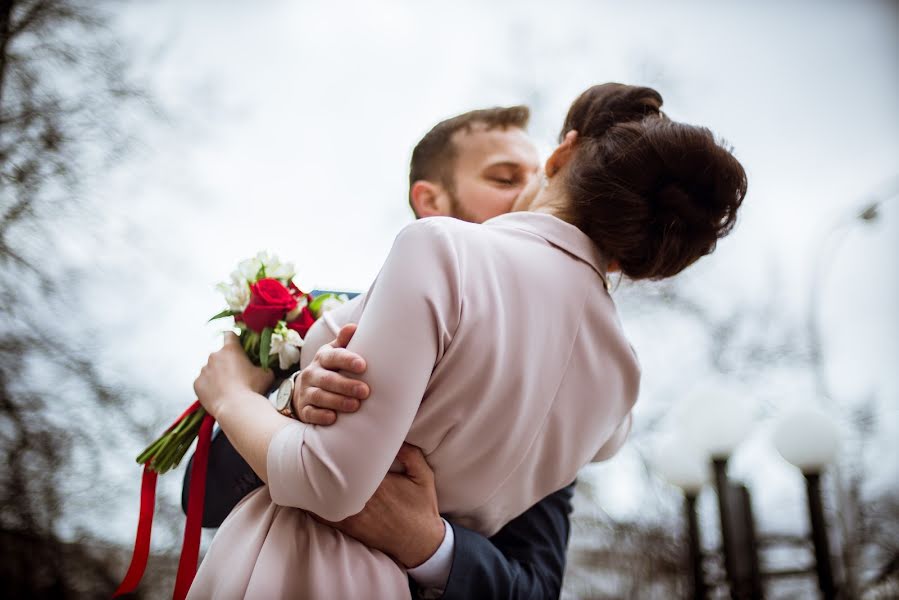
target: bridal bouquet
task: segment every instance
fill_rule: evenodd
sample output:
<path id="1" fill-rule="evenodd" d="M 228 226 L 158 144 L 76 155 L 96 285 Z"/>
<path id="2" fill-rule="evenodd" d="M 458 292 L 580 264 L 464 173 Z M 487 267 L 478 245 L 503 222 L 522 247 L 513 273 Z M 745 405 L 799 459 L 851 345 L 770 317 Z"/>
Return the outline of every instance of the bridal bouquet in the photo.
<path id="1" fill-rule="evenodd" d="M 233 318 L 233 326 L 248 357 L 256 365 L 266 369 L 272 368 L 278 376 L 285 376 L 295 370 L 307 332 L 322 314 L 348 300 L 345 294 L 324 293 L 314 297 L 302 291 L 293 281 L 295 270 L 291 263 L 281 263 L 277 257 L 261 252 L 253 258 L 241 262 L 226 283 L 219 284 L 217 288 L 225 297 L 227 308 L 210 319 Z M 197 400 L 160 436 L 142 451 L 135 460 L 145 467 L 141 489 L 141 504 L 136 543 L 131 565 L 115 596 L 133 592 L 142 577 L 149 553 L 152 517 L 154 511 L 156 477 L 177 466 L 195 439 L 199 438 L 190 483 L 185 536 L 175 587 L 174 599 L 184 599 L 196 572 L 209 446 L 214 421 Z"/>
<path id="2" fill-rule="evenodd" d="M 261 252 L 254 257 L 240 263 L 228 282 L 219 284 L 217 288 L 224 296 L 228 307 L 209 320 L 232 317 L 244 350 L 254 365 L 268 369 L 276 356 L 278 375 L 288 373 L 300 360 L 300 352 L 306 333 L 322 313 L 345 299 L 334 294 L 323 294 L 315 298 L 300 290 L 292 280 L 296 275 L 293 264 L 280 262 L 277 257 Z M 199 431 L 206 411 L 196 402 L 170 427 L 139 454 L 136 460 L 161 475 L 178 466 Z"/>
<path id="3" fill-rule="evenodd" d="M 277 257 L 261 252 L 255 257 L 241 262 L 232 274 L 229 282 L 221 283 L 216 287 L 224 296 L 228 307 L 210 319 L 232 318 L 243 348 L 249 358 L 254 364 L 267 370 L 277 357 L 275 371 L 280 375 L 287 373 L 299 362 L 301 348 L 309 328 L 323 313 L 344 301 L 346 297 L 328 293 L 314 298 L 299 289 L 293 281 L 295 270 L 292 263 L 281 263 Z M 157 473 L 162 474 L 177 466 L 197 435 L 206 411 L 196 402 L 165 432 L 141 452 L 136 459 L 139 464 L 146 464 Z"/>

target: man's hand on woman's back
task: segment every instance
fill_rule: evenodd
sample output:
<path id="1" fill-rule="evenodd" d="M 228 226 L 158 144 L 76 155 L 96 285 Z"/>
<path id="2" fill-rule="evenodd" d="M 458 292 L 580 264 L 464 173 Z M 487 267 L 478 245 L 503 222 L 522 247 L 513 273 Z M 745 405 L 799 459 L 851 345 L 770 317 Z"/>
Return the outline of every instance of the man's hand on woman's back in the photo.
<path id="1" fill-rule="evenodd" d="M 406 568 L 419 565 L 431 556 L 444 538 L 444 524 L 438 512 L 434 475 L 419 448 L 404 444 L 396 458 L 405 468 L 405 473 L 389 473 L 361 512 L 341 522 L 329 524 L 369 546 L 382 550 Z M 314 359 L 298 377 L 300 383 L 293 392 L 294 412 L 304 423 L 325 426 L 336 423 L 338 413 L 351 413 L 359 409 L 362 400 L 369 396 L 367 384 L 337 372 L 344 371 L 356 374 L 364 373 L 367 365 L 362 357 L 346 349 L 356 330 L 356 324 L 347 324 L 340 331 L 336 339 L 318 350 Z"/>

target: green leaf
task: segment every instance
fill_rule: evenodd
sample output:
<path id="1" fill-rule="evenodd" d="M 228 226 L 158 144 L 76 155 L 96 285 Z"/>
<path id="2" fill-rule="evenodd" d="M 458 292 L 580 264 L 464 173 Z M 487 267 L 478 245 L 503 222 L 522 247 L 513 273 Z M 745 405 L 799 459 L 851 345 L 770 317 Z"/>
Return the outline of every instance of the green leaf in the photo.
<path id="1" fill-rule="evenodd" d="M 241 335 L 241 342 L 245 352 L 251 357 L 254 353 L 259 341 L 259 334 L 249 329 L 245 329 Z"/>
<path id="2" fill-rule="evenodd" d="M 329 298 L 336 297 L 336 295 L 331 293 L 325 293 L 318 296 L 309 304 L 309 308 L 313 315 L 317 319 L 321 317 L 320 312 L 321 306 L 325 300 Z"/>
<path id="3" fill-rule="evenodd" d="M 260 353 L 259 357 L 262 368 L 268 370 L 270 358 L 271 336 L 273 331 L 271 327 L 266 327 L 263 331 L 261 336 Z"/>
<path id="4" fill-rule="evenodd" d="M 263 264 L 257 273 L 256 277 L 256 281 L 266 278 L 266 276 L 265 265 Z"/>
<path id="5" fill-rule="evenodd" d="M 232 317 L 240 313 L 227 309 L 223 311 L 210 318 L 207 322 L 210 322 L 221 318 Z"/>

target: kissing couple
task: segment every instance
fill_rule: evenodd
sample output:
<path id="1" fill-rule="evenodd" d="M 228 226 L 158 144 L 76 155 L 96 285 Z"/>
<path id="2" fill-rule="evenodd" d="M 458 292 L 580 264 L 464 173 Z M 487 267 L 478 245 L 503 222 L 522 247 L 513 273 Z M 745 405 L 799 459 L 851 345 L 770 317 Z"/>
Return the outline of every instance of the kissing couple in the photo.
<path id="1" fill-rule="evenodd" d="M 611 83 L 590 87 L 572 103 L 561 129 L 558 145 L 542 166 L 525 131 L 529 112 L 523 107 L 476 110 L 439 123 L 416 145 L 411 159 L 409 201 L 418 219 L 401 231 L 369 291 L 328 313 L 308 331 L 291 400 L 281 412 L 265 396 L 273 382 L 271 373 L 252 365 L 231 333 L 193 384 L 199 401 L 221 426 L 210 455 L 204 525 L 219 527 L 187 596 L 194 599 L 355 598 L 548 598 L 560 595 L 574 481 L 581 466 L 611 457 L 628 438 L 641 369 L 620 323 L 610 291 L 610 272 L 635 280 L 670 278 L 709 253 L 733 227 L 748 184 L 742 166 L 708 129 L 672 121 L 661 110 L 662 96 L 651 88 Z"/>

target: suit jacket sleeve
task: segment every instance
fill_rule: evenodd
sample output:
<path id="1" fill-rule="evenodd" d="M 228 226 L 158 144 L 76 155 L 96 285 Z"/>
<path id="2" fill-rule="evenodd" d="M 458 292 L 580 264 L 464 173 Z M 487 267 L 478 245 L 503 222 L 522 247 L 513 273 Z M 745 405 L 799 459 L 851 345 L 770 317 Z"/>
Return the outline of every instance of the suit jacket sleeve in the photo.
<path id="1" fill-rule="evenodd" d="M 570 527 L 571 500 L 574 492 L 574 483 L 548 496 L 508 524 L 490 539 L 468 529 L 454 524 L 455 545 L 453 563 L 442 600 L 457 600 L 473 598 L 518 599 L 537 599 L 558 598 L 561 591 Z"/>
<path id="2" fill-rule="evenodd" d="M 250 492 L 264 484 L 235 449 L 222 431 L 218 430 L 212 440 L 209 454 L 202 523 L 202 527 L 219 527 L 233 508 Z M 193 463 L 192 455 L 185 471 L 182 492 L 182 507 L 186 515 L 189 495 L 190 480 Z"/>

